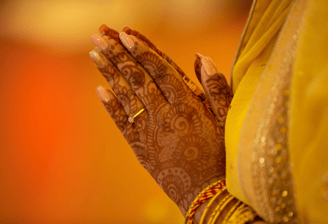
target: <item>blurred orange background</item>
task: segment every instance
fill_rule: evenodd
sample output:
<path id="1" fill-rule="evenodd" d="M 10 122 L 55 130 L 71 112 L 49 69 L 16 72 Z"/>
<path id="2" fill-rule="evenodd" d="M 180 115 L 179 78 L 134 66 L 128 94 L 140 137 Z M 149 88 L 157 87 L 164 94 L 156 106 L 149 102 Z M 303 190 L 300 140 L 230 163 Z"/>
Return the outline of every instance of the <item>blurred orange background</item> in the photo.
<path id="1" fill-rule="evenodd" d="M 95 91 L 97 85 L 109 86 L 89 58 L 88 52 L 94 47 L 90 39 L 91 34 L 98 33 L 98 27 L 103 23 L 119 31 L 125 24 L 142 33 L 173 59 L 188 75 L 194 82 L 198 82 L 193 70 L 194 54 L 198 52 L 213 59 L 220 71 L 228 77 L 233 57 L 246 21 L 251 1 L 239 0 L 228 1 L 224 0 L 116 0 L 99 1 L 83 0 L 79 1 L 67 0 L 22 0 L 20 1 L 0 1 L 0 45 L 1 49 L 0 72 L 0 95 L 1 99 L 0 134 L 0 223 L 183 223 L 183 217 L 175 204 L 168 198 L 138 161 L 100 102 Z"/>

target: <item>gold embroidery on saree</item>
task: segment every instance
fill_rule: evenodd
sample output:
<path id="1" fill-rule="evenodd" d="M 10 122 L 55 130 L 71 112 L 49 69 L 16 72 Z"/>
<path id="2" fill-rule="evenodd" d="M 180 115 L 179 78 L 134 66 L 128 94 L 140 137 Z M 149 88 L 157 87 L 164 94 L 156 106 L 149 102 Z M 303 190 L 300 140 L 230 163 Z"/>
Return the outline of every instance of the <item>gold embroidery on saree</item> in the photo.
<path id="1" fill-rule="evenodd" d="M 292 165 L 289 161 L 288 149 L 289 145 L 288 139 L 289 125 L 290 120 L 289 115 L 291 75 L 302 21 L 295 21 L 295 18 L 303 18 L 305 3 L 295 4 L 290 13 L 294 20 L 288 20 L 281 31 L 281 35 L 287 35 L 290 37 L 288 41 L 282 41 L 285 49 L 281 49 L 272 56 L 281 58 L 281 63 L 275 63 L 275 68 L 268 66 L 268 72 L 273 70 L 277 72 L 269 96 L 265 101 L 266 108 L 262 115 L 258 128 L 252 151 L 252 179 L 256 195 L 257 213 L 268 222 L 281 223 L 295 223 L 299 222 L 294 192 L 292 173 Z M 290 22 L 294 22 L 292 27 Z"/>

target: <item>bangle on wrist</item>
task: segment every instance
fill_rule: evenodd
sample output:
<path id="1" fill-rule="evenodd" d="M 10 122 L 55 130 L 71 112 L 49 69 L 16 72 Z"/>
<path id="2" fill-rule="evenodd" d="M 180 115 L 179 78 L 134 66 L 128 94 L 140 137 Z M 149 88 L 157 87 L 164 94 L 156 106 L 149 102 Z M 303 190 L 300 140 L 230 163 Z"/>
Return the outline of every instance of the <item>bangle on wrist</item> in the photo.
<path id="1" fill-rule="evenodd" d="M 210 185 L 200 192 L 190 207 L 186 215 L 185 220 L 185 224 L 191 224 L 193 223 L 193 219 L 196 209 L 203 203 L 214 196 L 226 189 L 226 187 L 225 180 L 220 180 Z"/>
<path id="2" fill-rule="evenodd" d="M 238 207 L 243 205 L 244 204 L 240 201 L 238 201 L 238 203 L 237 201 L 229 211 L 228 213 L 224 218 L 223 222 L 221 223 L 226 224 L 227 222 L 233 214 L 238 208 Z"/>
<path id="3" fill-rule="evenodd" d="M 224 198 L 223 198 L 221 202 L 217 205 L 215 209 L 212 213 L 208 222 L 209 224 L 214 223 L 215 223 L 215 219 L 216 221 L 217 219 L 222 212 L 223 210 L 234 198 L 231 194 L 229 194 Z"/>
<path id="4" fill-rule="evenodd" d="M 254 221 L 257 216 L 255 212 L 252 208 L 247 205 L 243 203 L 242 205 L 238 207 L 236 211 L 234 212 L 226 223 L 229 224 L 240 224 L 249 223 L 253 221 Z"/>
<path id="5" fill-rule="evenodd" d="M 250 223 L 256 220 L 256 217 L 258 217 L 253 209 L 236 198 L 230 194 L 227 190 L 226 185 L 224 180 L 220 180 L 205 188 L 204 190 L 200 192 L 193 202 L 186 214 L 185 220 L 185 224 L 193 224 L 193 220 L 196 209 L 203 203 L 210 199 L 207 205 L 202 214 L 199 224 L 203 224 L 206 220 L 207 213 L 212 210 L 211 215 L 206 224 L 215 224 L 218 220 L 223 219 L 222 224 L 241 224 Z M 217 205 L 213 205 L 215 201 L 219 201 Z M 214 207 L 215 206 L 214 210 L 209 208 Z M 224 215 L 224 217 L 221 216 Z"/>
<path id="6" fill-rule="evenodd" d="M 199 224 L 204 224 L 204 223 L 206 219 L 207 214 L 210 209 L 210 208 L 213 204 L 213 202 L 217 200 L 219 197 L 219 196 L 223 194 L 223 192 L 227 193 L 226 189 L 223 190 L 214 196 L 209 202 L 204 210 L 200 220 Z"/>

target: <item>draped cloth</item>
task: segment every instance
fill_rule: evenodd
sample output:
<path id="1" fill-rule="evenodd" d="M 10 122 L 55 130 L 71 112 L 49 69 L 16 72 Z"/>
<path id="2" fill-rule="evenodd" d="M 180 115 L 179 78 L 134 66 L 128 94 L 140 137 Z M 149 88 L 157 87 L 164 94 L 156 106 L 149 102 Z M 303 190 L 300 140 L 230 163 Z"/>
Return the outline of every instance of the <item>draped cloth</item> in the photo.
<path id="1" fill-rule="evenodd" d="M 281 223 L 285 222 L 328 223 L 328 87 L 328 0 L 258 0 L 253 3 L 250 15 L 235 57 L 231 78 L 234 95 L 226 122 L 226 143 L 227 157 L 226 161 L 227 179 L 227 185 L 229 192 L 252 207 L 264 219 L 269 222 Z"/>

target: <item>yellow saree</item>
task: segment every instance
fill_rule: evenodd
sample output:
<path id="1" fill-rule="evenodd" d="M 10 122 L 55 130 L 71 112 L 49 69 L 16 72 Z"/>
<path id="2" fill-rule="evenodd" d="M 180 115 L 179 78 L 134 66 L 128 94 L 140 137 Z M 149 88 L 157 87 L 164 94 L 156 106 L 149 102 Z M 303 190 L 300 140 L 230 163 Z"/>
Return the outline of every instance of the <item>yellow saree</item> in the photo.
<path id="1" fill-rule="evenodd" d="M 232 71 L 232 85 L 234 96 L 226 121 L 227 177 L 227 184 L 229 192 L 252 207 L 266 221 L 279 223 L 300 221 L 308 223 L 328 223 L 328 89 L 328 29 L 328 2 L 324 0 L 256 0 L 253 4 L 250 16 L 238 49 Z"/>

